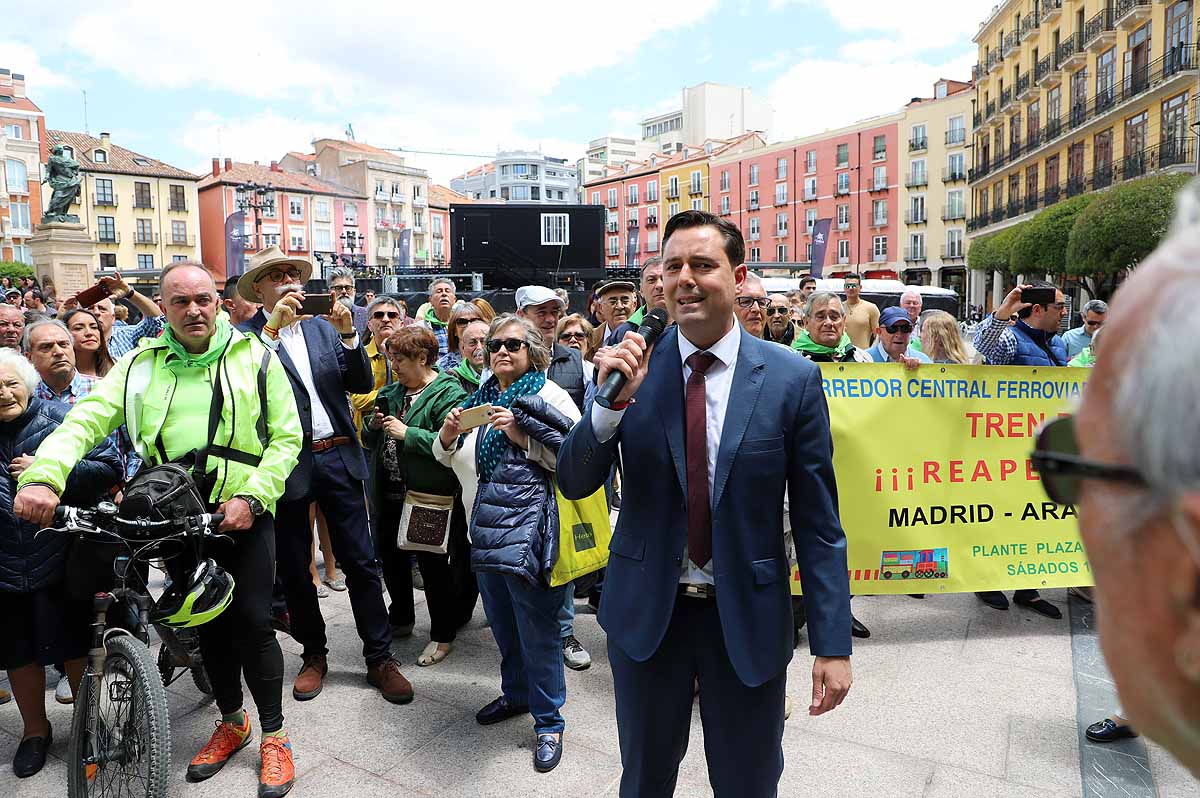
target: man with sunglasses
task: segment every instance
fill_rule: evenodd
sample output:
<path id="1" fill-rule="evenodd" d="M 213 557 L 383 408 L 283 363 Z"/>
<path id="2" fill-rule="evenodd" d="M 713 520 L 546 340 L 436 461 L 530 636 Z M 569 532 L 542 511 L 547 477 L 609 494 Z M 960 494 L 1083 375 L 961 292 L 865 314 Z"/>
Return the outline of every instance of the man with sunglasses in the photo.
<path id="1" fill-rule="evenodd" d="M 913 368 L 920 364 L 933 362 L 928 356 L 911 346 L 911 339 L 913 332 L 913 325 L 906 310 L 896 305 L 884 309 L 879 316 L 879 325 L 876 330 L 877 341 L 867 351 L 874 362 L 894 362 L 903 363 L 906 367 Z"/>
<path id="2" fill-rule="evenodd" d="M 861 299 L 861 277 L 857 274 L 849 274 L 844 279 L 844 290 L 846 298 L 844 304 L 846 319 L 846 331 L 855 346 L 865 350 L 871 346 L 872 336 L 880 324 L 880 310 L 874 303 Z"/>
<path id="3" fill-rule="evenodd" d="M 1067 348 L 1057 331 L 1067 312 L 1064 294 L 1052 284 L 1043 280 L 1034 280 L 1027 284 L 1018 286 L 1008 293 L 1003 302 L 976 331 L 973 342 L 977 351 L 984 356 L 988 365 L 1064 366 L 1068 364 Z M 1055 302 L 1044 304 L 1033 304 L 1022 301 L 1022 292 L 1033 288 L 1054 289 Z M 1014 315 L 1018 317 L 1014 324 L 1009 322 Z"/>
<path id="4" fill-rule="evenodd" d="M 1091 300 L 1083 306 L 1082 315 L 1083 324 L 1064 333 L 1062 338 L 1067 350 L 1067 357 L 1073 359 L 1091 345 L 1093 336 L 1100 330 L 1104 323 L 1109 308 L 1103 300 Z"/>
<path id="5" fill-rule="evenodd" d="M 330 272 L 329 284 L 330 292 L 334 299 L 346 305 L 351 311 L 354 328 L 360 336 L 365 336 L 368 329 L 369 315 L 366 308 L 355 304 L 356 290 L 354 273 L 352 269 L 344 267 L 337 267 Z"/>
<path id="6" fill-rule="evenodd" d="M 767 322 L 764 332 L 765 339 L 791 347 L 795 334 L 795 326 L 792 322 L 791 317 L 792 308 L 786 296 L 781 294 L 769 295 L 770 303 L 766 309 Z"/>
<path id="7" fill-rule="evenodd" d="M 390 368 L 386 354 L 383 350 L 387 340 L 401 325 L 402 313 L 395 300 L 385 296 L 373 300 L 365 309 L 367 320 L 367 328 L 371 336 L 364 349 L 370 363 L 374 384 L 372 390 L 366 393 L 350 394 L 350 401 L 354 411 L 353 418 L 357 430 L 361 431 L 363 418 L 372 413 L 377 393 L 384 386 L 392 381 Z"/>

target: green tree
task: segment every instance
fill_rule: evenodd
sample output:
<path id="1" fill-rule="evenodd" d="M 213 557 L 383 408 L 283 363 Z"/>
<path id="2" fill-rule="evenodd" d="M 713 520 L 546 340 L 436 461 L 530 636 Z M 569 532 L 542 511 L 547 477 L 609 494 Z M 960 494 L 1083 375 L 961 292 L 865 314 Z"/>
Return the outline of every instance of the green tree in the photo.
<path id="1" fill-rule="evenodd" d="M 1066 273 L 1068 239 L 1077 217 L 1090 205 L 1097 195 L 1083 194 L 1052 205 L 1021 225 L 1021 233 L 1012 244 L 1010 256 L 1010 269 L 1013 274 L 1036 275 L 1048 274 L 1061 275 Z"/>
<path id="2" fill-rule="evenodd" d="M 26 264 L 17 262 L 7 261 L 0 261 L 0 277 L 7 276 L 11 278 L 15 281 L 23 277 L 33 277 L 33 269 Z"/>
<path id="3" fill-rule="evenodd" d="M 1076 219 L 1071 229 L 1066 252 L 1066 273 L 1081 278 L 1093 296 L 1108 300 L 1129 268 L 1133 268 L 1156 248 L 1168 228 L 1173 210 L 1175 194 L 1191 179 L 1187 174 L 1153 176 L 1121 184 L 1099 195 Z"/>
<path id="4" fill-rule="evenodd" d="M 1010 270 L 1011 249 L 1014 241 L 1028 222 L 1023 222 L 987 236 L 973 240 L 968 251 L 968 264 L 970 268 L 985 271 L 998 271 L 1007 275 Z"/>

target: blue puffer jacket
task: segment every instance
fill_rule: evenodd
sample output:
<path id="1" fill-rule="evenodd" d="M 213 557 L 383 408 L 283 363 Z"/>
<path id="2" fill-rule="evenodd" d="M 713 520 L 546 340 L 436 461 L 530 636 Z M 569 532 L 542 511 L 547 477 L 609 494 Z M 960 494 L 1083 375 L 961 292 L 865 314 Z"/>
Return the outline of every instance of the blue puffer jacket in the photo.
<path id="1" fill-rule="evenodd" d="M 1038 366 L 1066 366 L 1069 360 L 1065 343 L 1059 335 L 1045 332 L 1031 327 L 1022 320 L 1018 320 L 1010 329 L 1017 343 L 1017 351 L 1012 365 Z M 1050 359 L 1052 352 L 1054 359 Z"/>
<path id="2" fill-rule="evenodd" d="M 0 485 L 0 591 L 26 593 L 54 584 L 62 578 L 70 537 L 66 534 L 50 532 L 39 534 L 36 526 L 16 518 L 13 511 L 16 482 L 6 466 L 17 456 L 35 453 L 41 442 L 59 426 L 70 407 L 32 397 L 26 411 L 11 422 L 0 422 Z M 117 449 L 110 439 L 106 439 L 70 472 L 62 498 L 63 505 L 88 506 L 94 503 L 117 482 L 121 473 L 121 462 Z"/>
<path id="3" fill-rule="evenodd" d="M 559 527 L 554 475 L 509 443 L 489 482 L 480 482 L 471 521 L 471 570 L 505 573 L 521 576 L 533 586 L 546 588 L 558 553 Z M 573 425 L 572 421 L 537 394 L 519 398 L 511 409 L 517 423 L 530 437 L 556 453 Z M 477 448 L 483 437 L 477 437 Z"/>

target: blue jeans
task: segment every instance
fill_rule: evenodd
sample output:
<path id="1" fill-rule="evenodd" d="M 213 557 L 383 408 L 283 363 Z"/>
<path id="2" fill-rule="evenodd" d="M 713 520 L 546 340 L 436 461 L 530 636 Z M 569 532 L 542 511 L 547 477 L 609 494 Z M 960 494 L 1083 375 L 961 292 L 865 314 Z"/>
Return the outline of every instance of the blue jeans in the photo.
<path id="1" fill-rule="evenodd" d="M 573 583 L 569 582 L 562 586 L 564 590 L 564 598 L 557 614 L 560 632 L 560 638 L 564 638 L 573 635 L 573 620 L 575 616 L 575 606 L 574 587 Z"/>
<path id="2" fill-rule="evenodd" d="M 558 615 L 563 606 L 564 586 L 547 589 L 532 586 L 520 577 L 492 572 L 478 572 L 477 577 L 485 611 L 501 654 L 502 694 L 512 705 L 528 705 L 537 734 L 562 732 L 565 724 L 559 710 L 567 698 Z"/>

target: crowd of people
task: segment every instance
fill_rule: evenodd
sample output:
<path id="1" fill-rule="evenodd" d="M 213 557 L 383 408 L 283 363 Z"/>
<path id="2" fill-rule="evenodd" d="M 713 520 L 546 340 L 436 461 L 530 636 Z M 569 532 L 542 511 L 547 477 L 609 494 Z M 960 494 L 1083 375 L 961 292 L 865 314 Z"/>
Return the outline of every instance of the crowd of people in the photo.
<path id="1" fill-rule="evenodd" d="M 332 668 L 320 598 L 346 590 L 362 649 L 364 681 L 390 703 L 408 704 L 417 692 L 390 647 L 417 627 L 413 587 L 425 590 L 430 638 L 415 665 L 430 668 L 452 656 L 456 635 L 481 601 L 501 656 L 498 697 L 475 714 L 481 726 L 531 715 L 534 769 L 551 771 L 563 757 L 565 669 L 586 670 L 592 659 L 573 633 L 577 598 L 599 607 L 617 685 L 625 795 L 670 794 L 681 755 L 677 716 L 652 717 L 688 655 L 708 663 L 686 683 L 687 698 L 706 695 L 732 732 L 733 699 L 768 729 L 788 712 L 778 671 L 806 624 L 815 655 L 813 715 L 835 708 L 850 688 L 849 637 L 872 634 L 850 611 L 823 395 L 792 405 L 819 363 L 970 364 L 1092 367 L 1109 308 L 1100 301 L 1085 304 L 1079 327 L 1059 336 L 1067 308 L 1062 292 L 1043 305 L 1023 302 L 1023 289 L 1055 287 L 1036 279 L 1013 289 L 976 330 L 971 354 L 952 314 L 923 310 L 919 289 L 906 290 L 897 306 L 881 308 L 861 297 L 862 278 L 846 276 L 843 295 L 818 290 L 812 277 L 787 294 L 768 294 L 760 278 L 744 269 L 740 234 L 717 216 L 685 211 L 666 226 L 663 256 L 643 263 L 639 283 L 617 278 L 598 286 L 585 313 L 569 313 L 565 293 L 533 284 L 515 292 L 516 312 L 498 314 L 485 299 L 461 300 L 451 279 L 434 279 L 426 302 L 411 317 L 402 298 L 374 294 L 357 303 L 353 271 L 336 268 L 329 276 L 333 307 L 323 318 L 301 312 L 312 264 L 271 246 L 220 293 L 203 265 L 185 261 L 167 266 L 156 301 L 133 292 L 118 276 L 105 278 L 110 297 L 90 307 L 47 307 L 33 286 L 0 307 L 0 444 L 11 466 L 0 484 L 0 513 L 13 533 L 0 535 L 0 607 L 16 624 L 0 650 L 25 728 L 13 771 L 29 777 L 42 768 L 52 736 L 43 701 L 46 665 L 63 673 L 55 697 L 71 702 L 87 649 L 87 608 L 50 589 L 64 578 L 65 543 L 33 541 L 59 503 L 86 504 L 116 493 L 141 468 L 166 462 L 207 463 L 196 480 L 237 541 L 212 553 L 238 584 L 233 603 L 217 620 L 199 627 L 201 649 L 222 719 L 187 768 L 190 781 L 211 778 L 252 739 L 252 722 L 243 707 L 243 677 L 259 710 L 262 797 L 286 795 L 296 773 L 283 715 L 283 686 L 289 676 L 275 631 L 289 633 L 304 649 L 291 680 L 294 701 L 318 699 Z M 744 360 L 771 383 L 771 413 L 748 423 L 770 424 L 773 412 L 792 413 L 814 425 L 812 440 L 782 440 L 766 426 L 748 444 L 813 461 L 787 481 L 759 486 L 792 502 L 767 525 L 787 524 L 795 538 L 790 556 L 764 549 L 746 573 L 752 584 L 773 585 L 770 600 L 744 594 L 735 579 L 717 594 L 713 558 L 746 557 L 704 537 L 729 511 L 717 482 L 724 408 L 765 378 L 731 379 Z M 571 499 L 603 489 L 610 505 L 648 524 L 679 525 L 677 551 L 617 529 L 608 571 L 551 587 L 558 542 L 555 484 Z M 676 382 L 679 413 L 649 416 L 655 396 L 635 405 L 651 356 L 637 331 L 651 309 L 667 310 Z M 648 509 L 650 481 L 622 479 L 637 454 L 687 485 L 669 520 Z M 626 427 L 665 423 L 672 451 L 645 452 Z M 775 746 L 729 759 L 777 781 Z M 783 619 L 776 601 L 791 602 L 787 655 L 757 636 Z M 1062 612 L 1034 590 L 1017 590 L 1012 602 L 1055 620 Z M 595 403 L 596 386 L 615 371 L 629 383 L 612 407 Z M 651 566 L 676 572 L 682 611 L 649 580 Z M 1135 733 L 1118 715 L 1088 730 L 1100 742 Z M 800 565 L 807 600 L 791 599 L 783 573 L 790 557 Z M 709 761 L 718 794 L 732 790 L 746 774 Z M 707 598 L 732 615 L 753 610 L 742 633 L 720 622 Z M 709 625 L 724 633 L 728 650 L 699 642 Z M 989 608 L 1009 609 L 1004 593 L 978 593 Z M 132 326 L 118 316 L 126 297 L 142 318 Z M 477 408 L 490 408 L 483 423 L 464 423 Z M 322 548 L 325 577 L 316 570 L 316 546 Z M 829 512 L 822 529 L 814 520 L 818 506 Z"/>

